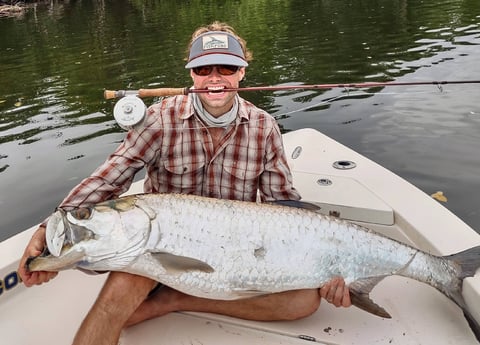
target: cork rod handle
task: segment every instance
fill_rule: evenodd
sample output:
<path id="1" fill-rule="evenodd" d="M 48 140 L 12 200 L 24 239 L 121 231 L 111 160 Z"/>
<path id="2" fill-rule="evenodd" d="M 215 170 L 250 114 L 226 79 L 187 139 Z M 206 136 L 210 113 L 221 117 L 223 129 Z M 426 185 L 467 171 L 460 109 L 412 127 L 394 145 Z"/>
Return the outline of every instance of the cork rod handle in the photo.
<path id="1" fill-rule="evenodd" d="M 189 93 L 189 89 L 185 87 L 186 88 L 162 88 L 150 89 L 128 90 L 104 90 L 104 98 L 107 99 L 119 98 L 123 97 L 127 95 L 135 95 L 141 98 L 148 97 L 160 97 L 165 96 L 186 95 Z"/>

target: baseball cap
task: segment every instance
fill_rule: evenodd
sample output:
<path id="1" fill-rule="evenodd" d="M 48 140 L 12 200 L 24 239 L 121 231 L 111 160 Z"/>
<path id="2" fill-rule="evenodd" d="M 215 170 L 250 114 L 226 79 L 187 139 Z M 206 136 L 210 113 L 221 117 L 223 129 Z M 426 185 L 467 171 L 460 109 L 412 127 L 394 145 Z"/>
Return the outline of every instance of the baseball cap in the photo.
<path id="1" fill-rule="evenodd" d="M 248 66 L 240 42 L 230 33 L 223 31 L 209 31 L 198 36 L 193 42 L 190 49 L 188 61 L 185 67 L 189 69 L 196 67 L 210 65 L 230 65 L 244 67 Z"/>

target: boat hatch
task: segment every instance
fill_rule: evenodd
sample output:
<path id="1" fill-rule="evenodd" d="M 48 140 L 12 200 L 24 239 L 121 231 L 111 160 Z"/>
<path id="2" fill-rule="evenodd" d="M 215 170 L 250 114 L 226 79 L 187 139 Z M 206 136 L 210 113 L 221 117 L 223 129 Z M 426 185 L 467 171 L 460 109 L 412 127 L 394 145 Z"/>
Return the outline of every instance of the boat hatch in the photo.
<path id="1" fill-rule="evenodd" d="M 299 191 L 302 196 L 302 200 L 309 202 L 313 200 L 321 200 L 321 202 L 316 201 L 315 204 L 321 207 L 320 213 L 338 217 L 349 220 L 370 223 L 386 225 L 394 225 L 394 214 L 393 209 L 357 180 L 346 177 L 326 175 L 293 171 L 293 180 L 295 188 Z"/>

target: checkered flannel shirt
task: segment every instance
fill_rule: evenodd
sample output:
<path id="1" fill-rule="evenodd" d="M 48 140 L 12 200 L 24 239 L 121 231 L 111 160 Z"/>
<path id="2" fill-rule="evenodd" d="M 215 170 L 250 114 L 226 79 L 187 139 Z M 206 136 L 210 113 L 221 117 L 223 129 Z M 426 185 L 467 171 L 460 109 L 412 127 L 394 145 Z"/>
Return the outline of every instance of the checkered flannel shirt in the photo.
<path id="1" fill-rule="evenodd" d="M 283 200 L 300 200 L 300 195 L 292 185 L 292 178 L 285 156 L 281 134 L 275 119 L 249 102 L 239 97 L 239 110 L 235 123 L 228 127 L 217 148 L 213 147 L 212 139 L 207 129 L 195 114 L 191 98 L 187 96 L 177 96 L 167 98 L 148 108 L 144 125 L 129 131 L 124 141 L 110 157 L 89 177 L 84 180 L 69 193 L 60 206 L 67 209 L 80 206 L 84 206 L 117 197 L 128 189 L 138 171 L 145 168 L 146 174 L 144 185 L 144 192 L 149 193 L 163 192 L 193 194 L 210 197 L 251 201 L 257 200 L 257 190 L 262 201 Z"/>

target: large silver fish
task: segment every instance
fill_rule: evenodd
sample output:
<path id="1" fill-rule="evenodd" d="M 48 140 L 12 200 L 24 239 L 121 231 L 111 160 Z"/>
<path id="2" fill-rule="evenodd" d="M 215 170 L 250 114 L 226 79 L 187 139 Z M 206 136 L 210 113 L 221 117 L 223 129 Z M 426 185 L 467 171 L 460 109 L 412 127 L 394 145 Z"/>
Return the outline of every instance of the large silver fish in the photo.
<path id="1" fill-rule="evenodd" d="M 444 293 L 464 310 L 478 336 L 478 325 L 469 316 L 461 291 L 463 278 L 474 275 L 480 264 L 480 246 L 454 255 L 443 257 L 434 256 L 380 235 L 351 223 L 322 215 L 310 209 L 280 205 L 250 203 L 176 194 L 146 194 L 126 197 L 101 203 L 89 208 L 81 208 L 68 212 L 58 209 L 47 224 L 46 237 L 49 254 L 32 259 L 27 263 L 30 270 L 61 270 L 76 267 L 84 270 L 107 271 L 123 271 L 149 277 L 173 288 L 195 296 L 217 299 L 234 299 L 289 290 L 320 287 L 334 276 L 341 276 L 349 286 L 353 304 L 380 317 L 390 317 L 389 313 L 369 299 L 369 294 L 376 284 L 388 275 L 401 275 L 429 284 Z"/>

